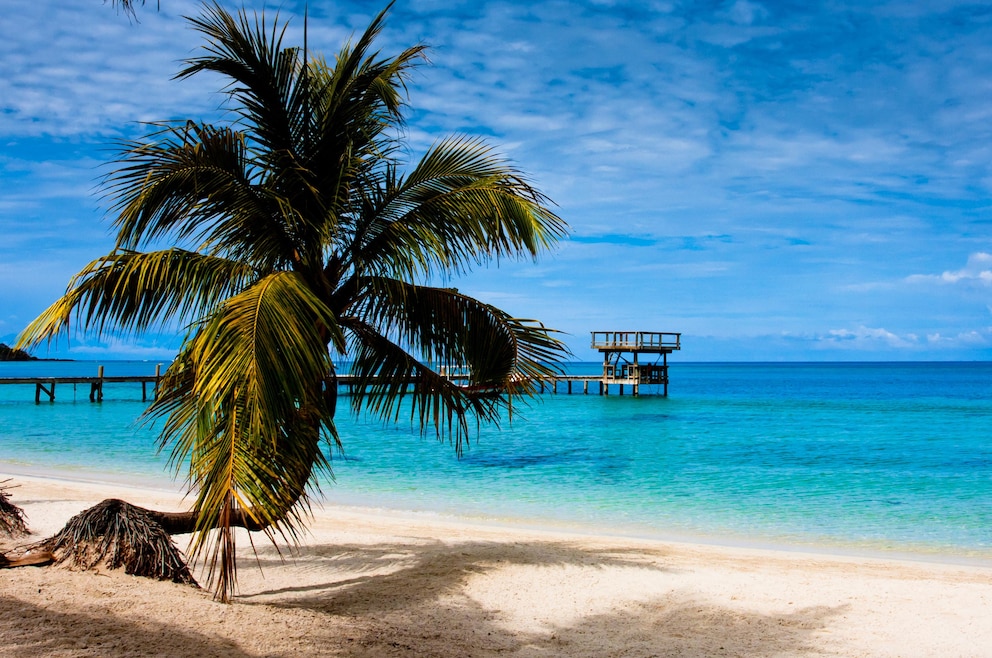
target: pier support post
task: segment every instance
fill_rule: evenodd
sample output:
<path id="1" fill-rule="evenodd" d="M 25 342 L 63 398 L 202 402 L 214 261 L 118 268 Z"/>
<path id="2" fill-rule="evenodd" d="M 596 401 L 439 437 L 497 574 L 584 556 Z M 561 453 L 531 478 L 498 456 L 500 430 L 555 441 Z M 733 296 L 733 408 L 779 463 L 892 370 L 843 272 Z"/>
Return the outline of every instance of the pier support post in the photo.
<path id="1" fill-rule="evenodd" d="M 103 386 L 104 366 L 98 366 L 98 372 L 96 381 L 92 382 L 89 396 L 90 402 L 102 402 L 103 398 L 103 394 L 102 390 Z"/>
<path id="2" fill-rule="evenodd" d="M 40 404 L 41 393 L 44 392 L 48 397 L 50 402 L 55 402 L 55 382 L 53 379 L 47 388 L 42 382 L 36 382 L 35 404 Z"/>
<path id="3" fill-rule="evenodd" d="M 161 364 L 156 364 L 155 373 L 155 381 L 153 389 L 152 394 L 153 399 L 157 399 L 157 395 L 161 377 Z"/>

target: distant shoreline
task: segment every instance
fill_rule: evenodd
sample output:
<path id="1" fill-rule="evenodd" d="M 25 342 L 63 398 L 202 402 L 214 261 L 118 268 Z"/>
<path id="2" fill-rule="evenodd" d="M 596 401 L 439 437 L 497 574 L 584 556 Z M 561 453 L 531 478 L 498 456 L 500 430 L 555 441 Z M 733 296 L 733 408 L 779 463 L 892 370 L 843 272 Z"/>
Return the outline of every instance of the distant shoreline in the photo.
<path id="1" fill-rule="evenodd" d="M 18 362 L 29 361 L 34 361 L 41 360 L 33 356 L 22 350 L 13 348 L 4 343 L 0 343 L 0 361 L 14 361 Z"/>
<path id="2" fill-rule="evenodd" d="M 23 350 L 10 347 L 4 343 L 0 343 L 0 362 L 70 362 L 74 359 L 50 358 L 42 358 L 33 356 Z"/>

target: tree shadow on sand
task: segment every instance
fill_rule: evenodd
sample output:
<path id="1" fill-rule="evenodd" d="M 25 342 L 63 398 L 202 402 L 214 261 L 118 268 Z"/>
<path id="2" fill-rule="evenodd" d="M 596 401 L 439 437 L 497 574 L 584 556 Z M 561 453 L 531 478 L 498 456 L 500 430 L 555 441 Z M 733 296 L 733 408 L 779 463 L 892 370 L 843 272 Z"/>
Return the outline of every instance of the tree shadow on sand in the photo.
<path id="1" fill-rule="evenodd" d="M 252 592 L 238 598 L 241 603 L 303 608 L 330 617 L 348 619 L 349 637 L 345 646 L 323 646 L 334 655 L 354 657 L 375 656 L 724 656 L 834 655 L 819 648 L 818 635 L 827 630 L 827 624 L 842 608 L 804 608 L 782 614 L 760 614 L 741 607 L 725 607 L 673 587 L 659 586 L 657 593 L 607 609 L 580 611 L 564 626 L 536 619 L 530 623 L 512 623 L 517 612 L 475 600 L 465 592 L 468 581 L 506 570 L 527 574 L 526 568 L 560 569 L 563 580 L 582 573 L 618 567 L 656 579 L 677 573 L 664 565 L 663 555 L 635 550 L 594 550 L 563 542 L 535 542 L 527 543 L 475 542 L 451 544 L 412 541 L 375 545 L 327 545 L 310 548 L 292 566 L 308 571 L 307 584 Z M 262 567 L 280 562 L 276 555 L 260 555 Z"/>
<path id="2" fill-rule="evenodd" d="M 83 612 L 37 606 L 9 596 L 0 596 L 0 636 L 2 643 L 0 654 L 28 658 L 56 656 L 152 656 L 183 655 L 203 657 L 247 658 L 253 654 L 244 653 L 234 642 L 166 624 L 145 620 L 138 622 L 103 612 Z"/>
<path id="3" fill-rule="evenodd" d="M 623 549 L 595 551 L 560 542 L 505 543 L 501 542 L 472 542 L 453 544 L 419 541 L 376 545 L 340 545 L 307 547 L 306 554 L 293 560 L 297 568 L 328 575 L 312 584 L 265 590 L 238 597 L 241 602 L 270 602 L 280 606 L 300 607 L 332 614 L 348 615 L 380 614 L 395 610 L 414 609 L 446 595 L 460 595 L 468 579 L 512 566 L 555 567 L 571 566 L 640 568 L 658 572 L 666 569 L 647 562 L 641 551 Z M 261 568 L 286 568 L 286 562 L 271 550 L 260 551 L 258 563 Z M 334 578 L 335 574 L 352 574 L 351 578 Z"/>

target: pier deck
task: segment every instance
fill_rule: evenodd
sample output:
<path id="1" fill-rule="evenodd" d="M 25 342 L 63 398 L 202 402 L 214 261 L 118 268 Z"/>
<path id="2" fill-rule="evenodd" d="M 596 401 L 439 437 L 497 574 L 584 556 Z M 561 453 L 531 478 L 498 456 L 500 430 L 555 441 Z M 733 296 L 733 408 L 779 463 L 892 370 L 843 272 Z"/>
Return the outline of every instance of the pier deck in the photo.
<path id="1" fill-rule="evenodd" d="M 664 396 L 668 395 L 668 372 L 667 355 L 681 348 L 681 334 L 669 332 L 592 332 L 592 347 L 604 354 L 603 375 L 558 375 L 539 379 L 535 383 L 542 394 L 546 392 L 572 394 L 577 384 L 581 384 L 582 394 L 589 394 L 590 383 L 598 383 L 598 395 L 609 395 L 611 385 L 618 387 L 619 394 L 624 395 L 624 386 L 630 386 L 634 396 L 639 395 L 641 385 L 655 385 L 661 387 Z M 33 385 L 35 389 L 35 403 L 40 404 L 44 396 L 51 402 L 55 401 L 57 384 L 88 385 L 90 402 L 102 402 L 104 384 L 141 383 L 143 402 L 149 399 L 148 386 L 152 386 L 151 395 L 153 399 L 161 378 L 161 366 L 157 364 L 154 375 L 104 376 L 104 366 L 99 366 L 97 376 L 41 377 L 0 377 L 0 385 Z M 335 378 L 338 387 L 353 393 L 358 380 L 356 376 L 341 373 Z M 455 382 L 469 380 L 464 373 L 447 372 L 448 379 Z M 656 363 L 641 363 L 638 358 L 640 354 L 656 355 Z"/>
<path id="2" fill-rule="evenodd" d="M 104 366 L 99 366 L 97 376 L 75 376 L 55 377 L 51 376 L 35 377 L 6 377 L 0 378 L 0 385 L 33 385 L 35 389 L 35 403 L 40 404 L 43 394 L 47 397 L 49 402 L 55 402 L 57 384 L 72 385 L 84 384 L 89 386 L 89 398 L 91 402 L 101 402 L 103 398 L 103 385 L 107 383 L 140 383 L 142 388 L 142 401 L 147 401 L 149 397 L 148 384 L 152 384 L 152 396 L 161 377 L 160 366 L 156 366 L 156 371 L 154 375 L 140 376 L 104 376 Z"/>
<path id="3" fill-rule="evenodd" d="M 55 402 L 57 385 L 85 385 L 89 387 L 89 401 L 94 402 L 103 402 L 103 384 L 138 383 L 142 388 L 142 402 L 153 398 L 161 376 L 157 374 L 144 376 L 80 376 L 58 377 L 0 377 L 0 385 L 18 385 L 33 386 L 35 390 L 35 403 L 39 405 L 42 401 Z M 619 385 L 619 395 L 624 395 L 625 386 L 636 382 L 616 379 L 611 379 L 607 385 L 600 375 L 560 375 L 541 379 L 536 382 L 539 393 L 562 394 L 582 393 L 588 395 L 590 391 L 590 384 L 597 384 L 592 388 L 597 395 L 609 395 L 609 385 Z M 352 392 L 358 378 L 344 373 L 336 378 L 339 389 L 344 388 L 346 392 Z M 464 379 L 464 377 L 452 376 L 452 380 Z"/>

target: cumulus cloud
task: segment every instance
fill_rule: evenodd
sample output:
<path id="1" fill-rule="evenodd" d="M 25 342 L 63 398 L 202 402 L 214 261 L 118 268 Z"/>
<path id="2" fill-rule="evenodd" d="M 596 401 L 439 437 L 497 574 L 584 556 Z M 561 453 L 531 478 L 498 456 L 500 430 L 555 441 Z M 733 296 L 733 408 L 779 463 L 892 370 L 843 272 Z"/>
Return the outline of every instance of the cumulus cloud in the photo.
<path id="1" fill-rule="evenodd" d="M 939 275 L 925 274 L 915 274 L 906 278 L 906 282 L 913 283 L 964 284 L 979 284 L 985 286 L 992 285 L 992 254 L 984 252 L 978 252 L 970 255 L 965 266 L 959 270 L 951 271 L 945 271 Z"/>
<path id="2" fill-rule="evenodd" d="M 944 335 L 940 333 L 927 334 L 926 339 L 928 345 L 939 348 L 963 348 L 986 347 L 992 344 L 992 328 L 986 327 L 979 330 L 975 330 L 963 332 L 951 335 Z"/>
<path id="3" fill-rule="evenodd" d="M 899 333 L 876 327 L 859 326 L 852 329 L 842 329 L 830 330 L 826 334 L 816 336 L 813 340 L 818 350 L 836 350 L 854 352 L 863 352 L 867 354 L 891 352 L 922 355 L 951 353 L 966 354 L 970 351 L 983 350 L 992 347 L 992 326 L 962 331 L 942 332 L 936 331 L 921 335 L 911 332 Z"/>
<path id="4" fill-rule="evenodd" d="M 828 331 L 826 335 L 819 338 L 819 343 L 835 347 L 858 349 L 876 349 L 879 345 L 889 348 L 908 348 L 918 346 L 920 342 L 919 337 L 912 333 L 899 335 L 883 328 L 874 328 L 862 326 L 852 329 L 837 329 Z"/>

